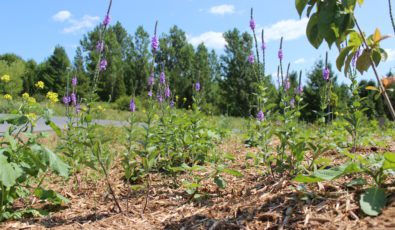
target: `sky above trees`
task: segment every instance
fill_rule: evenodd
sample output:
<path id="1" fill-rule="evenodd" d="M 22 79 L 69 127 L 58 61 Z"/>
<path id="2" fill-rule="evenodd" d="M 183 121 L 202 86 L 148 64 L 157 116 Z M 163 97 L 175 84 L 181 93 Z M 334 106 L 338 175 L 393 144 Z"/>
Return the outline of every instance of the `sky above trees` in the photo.
<path id="1" fill-rule="evenodd" d="M 255 0 L 238 1 L 234 0 L 227 1 L 209 0 L 170 0 L 166 1 L 158 0 L 140 1 L 114 0 L 112 15 L 112 22 L 119 21 L 132 34 L 140 24 L 149 32 L 152 33 L 155 21 L 159 20 L 159 34 L 168 32 L 172 26 L 176 25 L 187 33 L 188 39 L 195 47 L 202 42 L 210 49 L 214 49 L 220 54 L 224 51 L 225 40 L 222 35 L 227 31 L 237 27 L 240 31 L 249 31 L 249 18 L 250 8 L 253 7 L 255 11 L 254 15 L 257 23 L 257 28 L 264 28 L 266 32 L 267 48 L 267 73 L 275 73 L 277 66 L 277 52 L 280 37 L 284 35 L 284 60 L 291 63 L 293 69 L 310 71 L 315 61 L 322 56 L 328 48 L 325 44 L 317 50 L 308 43 L 305 33 L 307 19 L 303 17 L 300 19 L 294 7 L 294 2 L 283 0 L 278 1 L 270 0 L 261 1 Z M 53 51 L 56 45 L 64 46 L 70 59 L 74 57 L 76 48 L 82 36 L 99 24 L 103 17 L 107 6 L 107 0 L 86 0 L 82 1 L 72 0 L 38 0 L 34 1 L 14 0 L 2 0 L 0 4 L 0 9 L 5 9 L 0 16 L 5 33 L 0 37 L 0 53 L 13 52 L 25 59 L 34 59 L 39 62 L 45 60 Z M 356 10 L 361 25 L 368 34 L 372 34 L 375 28 L 379 27 L 383 34 L 393 34 L 389 19 L 387 2 L 367 0 L 362 7 Z M 395 66 L 395 42 L 393 37 L 381 43 L 389 55 L 388 61 L 381 64 L 380 71 L 382 76 Z M 333 64 L 338 53 L 334 46 L 329 54 L 330 59 Z M 371 78 L 372 74 L 368 73 L 362 78 L 367 79 Z"/>

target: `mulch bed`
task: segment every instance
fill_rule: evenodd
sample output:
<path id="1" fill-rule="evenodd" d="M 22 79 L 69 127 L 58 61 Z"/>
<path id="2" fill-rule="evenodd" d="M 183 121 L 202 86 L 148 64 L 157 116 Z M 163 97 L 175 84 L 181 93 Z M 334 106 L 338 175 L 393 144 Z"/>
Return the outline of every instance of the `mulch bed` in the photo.
<path id="1" fill-rule="evenodd" d="M 28 218 L 17 221 L 10 221 L 0 224 L 0 229 L 143 229 L 207 229 L 211 230 L 228 229 L 395 229 L 395 188 L 393 184 L 386 184 L 389 195 L 389 203 L 381 215 L 377 217 L 366 217 L 358 207 L 359 194 L 363 189 L 359 187 L 349 188 L 344 185 L 351 178 L 343 178 L 329 183 L 325 182 L 302 186 L 286 175 L 264 175 L 265 168 L 253 166 L 251 162 L 245 160 L 246 153 L 255 150 L 246 148 L 238 141 L 233 140 L 221 146 L 223 152 L 232 153 L 237 159 L 231 164 L 233 168 L 243 173 L 244 177 L 240 178 L 224 175 L 227 183 L 226 189 L 218 190 L 217 186 L 211 181 L 205 181 L 202 190 L 206 195 L 198 201 L 188 202 L 189 196 L 182 187 L 178 187 L 171 178 L 161 174 L 152 174 L 152 187 L 146 212 L 142 215 L 145 199 L 145 190 L 131 191 L 122 179 L 122 170 L 116 166 L 111 172 L 111 179 L 124 212 L 118 214 L 109 194 L 104 180 L 94 181 L 87 171 L 83 172 L 72 178 L 67 183 L 55 178 L 51 178 L 52 183 L 46 182 L 47 186 L 59 192 L 72 201 L 64 207 L 57 207 L 49 216 L 37 218 Z M 386 149 L 376 148 L 359 149 L 363 152 L 370 152 L 395 151 L 393 146 Z M 188 177 L 187 173 L 177 176 L 179 181 Z M 328 153 L 328 155 L 337 158 L 336 154 Z M 76 183 L 80 184 L 77 189 Z"/>

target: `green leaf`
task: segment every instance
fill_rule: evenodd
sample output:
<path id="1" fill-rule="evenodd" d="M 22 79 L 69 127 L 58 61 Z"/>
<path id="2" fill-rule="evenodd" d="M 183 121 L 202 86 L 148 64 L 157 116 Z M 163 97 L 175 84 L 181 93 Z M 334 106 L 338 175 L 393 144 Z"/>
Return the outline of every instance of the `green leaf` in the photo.
<path id="1" fill-rule="evenodd" d="M 222 170 L 223 172 L 236 177 L 243 177 L 243 174 L 238 171 L 232 169 L 226 168 Z"/>
<path id="2" fill-rule="evenodd" d="M 15 125 L 17 126 L 22 125 L 28 122 L 28 118 L 26 116 L 17 114 L 8 114 L 0 117 L 0 124 L 2 124 L 6 122 L 9 124 Z"/>
<path id="3" fill-rule="evenodd" d="M 371 65 L 370 60 L 369 52 L 365 50 L 364 50 L 362 54 L 357 60 L 356 67 L 358 71 L 362 74 L 369 69 L 370 65 Z"/>
<path id="4" fill-rule="evenodd" d="M 224 179 L 218 176 L 217 175 L 214 179 L 214 181 L 219 188 L 224 189 L 226 186 L 226 182 L 223 180 Z"/>
<path id="5" fill-rule="evenodd" d="M 49 120 L 48 124 L 52 129 L 58 136 L 61 136 L 61 130 L 54 122 L 50 121 Z"/>
<path id="6" fill-rule="evenodd" d="M 70 202 L 68 199 L 59 194 L 52 190 L 46 190 L 40 187 L 34 191 L 35 196 L 36 196 L 40 199 L 45 201 L 46 200 L 58 205 L 63 205 Z"/>
<path id="7" fill-rule="evenodd" d="M 323 40 L 323 38 L 320 34 L 319 32 L 318 19 L 318 15 L 315 13 L 311 16 L 306 29 L 306 34 L 310 43 L 317 49 L 318 49 L 321 44 Z"/>
<path id="8" fill-rule="evenodd" d="M 367 181 L 365 179 L 361 178 L 356 178 L 351 181 L 352 182 L 346 183 L 346 185 L 347 187 L 360 186 L 367 184 Z"/>
<path id="9" fill-rule="evenodd" d="M 358 4 L 361 6 L 364 2 L 364 0 L 357 0 Z"/>
<path id="10" fill-rule="evenodd" d="M 373 86 L 366 86 L 365 89 L 368 90 L 375 91 L 379 91 L 379 89 Z"/>
<path id="11" fill-rule="evenodd" d="M 395 153 L 392 153 L 388 152 L 384 154 L 384 158 L 385 160 L 383 164 L 383 168 L 384 170 L 391 169 L 395 170 Z"/>
<path id="12" fill-rule="evenodd" d="M 69 170 L 69 166 L 65 163 L 51 150 L 46 147 L 37 144 L 32 146 L 31 147 L 32 152 L 37 154 L 42 161 L 47 165 L 49 165 L 50 169 L 57 173 L 58 174 L 63 177 L 68 177 Z"/>
<path id="13" fill-rule="evenodd" d="M 336 61 L 336 65 L 339 71 L 341 71 L 342 68 L 344 64 L 344 62 L 347 56 L 352 49 L 354 47 L 349 46 L 345 48 L 341 50 L 341 51 Z"/>
<path id="14" fill-rule="evenodd" d="M 0 155 L 0 166 L 1 164 L 0 171 L 0 182 L 5 186 L 9 188 L 15 185 L 17 179 L 21 176 L 23 171 L 22 170 L 19 166 L 13 163 L 9 163 L 7 159 L 8 158 L 3 155 Z"/>
<path id="15" fill-rule="evenodd" d="M 308 2 L 308 0 L 296 0 L 295 2 L 295 6 L 297 10 L 300 17 L 301 17 L 302 14 Z"/>
<path id="16" fill-rule="evenodd" d="M 380 51 L 376 49 L 372 50 L 372 58 L 375 65 L 377 66 L 379 65 L 382 58 L 382 55 Z"/>
<path id="17" fill-rule="evenodd" d="M 302 183 L 314 183 L 323 181 L 323 179 L 315 177 L 316 176 L 308 176 L 300 174 L 298 175 L 294 178 L 294 182 L 295 181 Z"/>
<path id="18" fill-rule="evenodd" d="M 367 189 L 366 192 L 361 195 L 360 200 L 360 204 L 362 211 L 366 214 L 370 216 L 375 216 L 379 215 L 386 204 L 386 197 L 385 190 L 381 188 L 375 187 L 374 187 Z"/>

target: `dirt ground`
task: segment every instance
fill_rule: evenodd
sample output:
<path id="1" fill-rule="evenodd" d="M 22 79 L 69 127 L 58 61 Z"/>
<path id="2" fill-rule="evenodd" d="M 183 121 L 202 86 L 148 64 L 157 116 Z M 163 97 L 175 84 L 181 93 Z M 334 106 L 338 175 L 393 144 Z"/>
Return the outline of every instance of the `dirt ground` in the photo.
<path id="1" fill-rule="evenodd" d="M 0 229 L 99 229 L 207 229 L 211 230 L 230 229 L 395 229 L 395 187 L 393 183 L 386 185 L 389 192 L 389 201 L 383 213 L 377 217 L 368 217 L 363 214 L 358 205 L 359 195 L 362 188 L 348 188 L 343 184 L 351 178 L 340 179 L 330 183 L 322 183 L 307 185 L 303 191 L 296 189 L 301 186 L 286 175 L 264 176 L 264 168 L 250 165 L 246 165 L 245 154 L 254 150 L 245 148 L 240 142 L 232 141 L 223 146 L 225 152 L 231 153 L 237 158 L 231 167 L 241 172 L 245 175 L 241 179 L 230 176 L 224 176 L 227 182 L 227 188 L 219 191 L 212 181 L 207 181 L 201 191 L 208 194 L 198 201 L 189 201 L 189 196 L 183 188 L 175 186 L 172 178 L 159 174 L 152 174 L 152 186 L 146 211 L 142 215 L 142 211 L 145 201 L 145 190 L 135 191 L 130 191 L 122 179 L 122 173 L 120 168 L 114 167 L 111 173 L 111 179 L 124 213 L 118 213 L 110 196 L 107 192 L 105 181 L 93 181 L 86 176 L 88 172 L 83 172 L 74 177 L 66 184 L 52 180 L 52 184 L 46 184 L 69 199 L 70 203 L 62 207 L 45 207 L 53 210 L 49 216 L 38 218 L 29 218 L 18 221 L 10 221 L 0 224 Z M 381 149 L 373 148 L 364 150 L 381 152 Z M 184 174 L 179 176 L 179 181 L 188 176 Z M 393 145 L 388 151 L 395 152 Z M 78 182 L 80 184 L 78 188 L 74 185 Z M 336 155 L 329 153 L 336 160 Z"/>

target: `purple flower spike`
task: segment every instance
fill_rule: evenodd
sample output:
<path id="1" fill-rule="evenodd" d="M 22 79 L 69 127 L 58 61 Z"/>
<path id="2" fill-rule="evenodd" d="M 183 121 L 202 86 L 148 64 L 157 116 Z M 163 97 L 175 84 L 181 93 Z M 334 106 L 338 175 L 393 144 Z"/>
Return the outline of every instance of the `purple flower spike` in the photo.
<path id="1" fill-rule="evenodd" d="M 291 85 L 289 79 L 286 79 L 285 86 L 284 87 L 286 91 L 290 89 Z"/>
<path id="2" fill-rule="evenodd" d="M 170 102 L 170 107 L 173 108 L 174 108 L 175 103 L 174 102 L 172 99 Z"/>
<path id="3" fill-rule="evenodd" d="M 290 101 L 290 105 L 292 109 L 293 108 L 295 107 L 295 100 L 293 97 Z"/>
<path id="4" fill-rule="evenodd" d="M 153 96 L 152 90 L 151 89 L 148 93 L 148 96 L 151 97 Z"/>
<path id="5" fill-rule="evenodd" d="M 132 98 L 130 102 L 130 107 L 129 107 L 131 112 L 135 112 L 136 110 L 136 105 L 134 100 Z"/>
<path id="6" fill-rule="evenodd" d="M 155 34 L 152 38 L 151 43 L 151 47 L 153 52 L 156 52 L 157 51 L 159 46 L 158 38 Z"/>
<path id="7" fill-rule="evenodd" d="M 253 18 L 251 18 L 250 22 L 250 26 L 251 30 L 253 30 L 254 31 L 256 27 L 256 24 Z"/>
<path id="8" fill-rule="evenodd" d="M 171 92 L 169 87 L 168 86 L 165 90 L 165 98 L 169 98 L 171 96 Z"/>
<path id="9" fill-rule="evenodd" d="M 152 73 L 149 78 L 148 81 L 148 86 L 150 86 L 154 85 L 154 74 Z"/>
<path id="10" fill-rule="evenodd" d="M 251 53 L 248 58 L 248 62 L 251 64 L 253 64 L 255 61 L 254 55 Z"/>
<path id="11" fill-rule="evenodd" d="M 102 71 L 106 70 L 107 66 L 107 64 L 108 64 L 106 59 L 102 59 L 100 63 L 100 71 Z"/>
<path id="12" fill-rule="evenodd" d="M 72 81 L 72 86 L 75 87 L 77 86 L 78 81 L 76 76 L 73 77 L 71 83 Z"/>
<path id="13" fill-rule="evenodd" d="M 108 14 L 104 17 L 103 24 L 104 26 L 108 26 L 110 22 L 110 17 Z"/>
<path id="14" fill-rule="evenodd" d="M 77 104 L 75 107 L 77 115 L 78 114 L 81 112 L 81 108 L 80 104 Z"/>
<path id="15" fill-rule="evenodd" d="M 281 62 L 283 59 L 283 52 L 281 48 L 278 52 L 278 57 L 280 60 Z"/>
<path id="16" fill-rule="evenodd" d="M 301 95 L 303 92 L 303 87 L 302 86 L 298 86 L 296 89 L 296 93 L 299 95 Z"/>
<path id="17" fill-rule="evenodd" d="M 265 118 L 264 114 L 262 110 L 260 110 L 257 115 L 257 120 L 259 121 L 263 121 Z"/>
<path id="18" fill-rule="evenodd" d="M 96 48 L 97 52 L 101 52 L 99 53 L 103 52 L 104 48 L 104 41 L 98 41 L 97 46 L 96 44 Z"/>
<path id="19" fill-rule="evenodd" d="M 161 103 L 163 102 L 163 98 L 162 95 L 158 95 L 157 98 L 158 102 Z"/>
<path id="20" fill-rule="evenodd" d="M 197 82 L 195 85 L 195 89 L 198 93 L 200 91 L 201 87 L 200 82 Z"/>
<path id="21" fill-rule="evenodd" d="M 64 96 L 62 100 L 65 105 L 69 105 L 70 101 L 71 101 L 70 97 L 66 96 Z"/>
<path id="22" fill-rule="evenodd" d="M 161 84 L 165 84 L 166 83 L 166 79 L 165 74 L 166 73 L 162 72 L 160 74 L 160 82 Z"/>
<path id="23" fill-rule="evenodd" d="M 73 105 L 76 105 L 77 103 L 77 98 L 75 93 L 72 93 L 70 96 L 71 101 Z"/>
<path id="24" fill-rule="evenodd" d="M 263 51 L 264 50 L 266 49 L 266 44 L 267 43 L 263 42 L 261 47 Z"/>
<path id="25" fill-rule="evenodd" d="M 330 71 L 326 66 L 325 69 L 323 71 L 323 79 L 327 81 L 329 80 L 330 75 Z"/>

